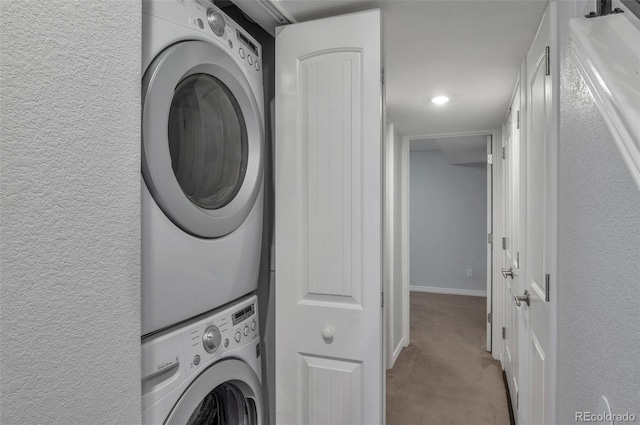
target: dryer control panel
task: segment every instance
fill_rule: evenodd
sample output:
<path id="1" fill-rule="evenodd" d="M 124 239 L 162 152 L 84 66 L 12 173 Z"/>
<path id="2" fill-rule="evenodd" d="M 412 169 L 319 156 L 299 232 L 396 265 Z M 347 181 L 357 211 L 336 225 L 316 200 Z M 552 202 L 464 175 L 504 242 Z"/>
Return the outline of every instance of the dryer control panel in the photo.
<path id="1" fill-rule="evenodd" d="M 262 52 L 260 44 L 234 21 L 226 15 L 223 11 L 213 4 L 213 0 L 192 0 L 190 4 L 190 26 L 212 37 L 225 44 L 232 53 L 243 65 L 249 76 L 257 77 L 261 78 L 262 72 Z"/>

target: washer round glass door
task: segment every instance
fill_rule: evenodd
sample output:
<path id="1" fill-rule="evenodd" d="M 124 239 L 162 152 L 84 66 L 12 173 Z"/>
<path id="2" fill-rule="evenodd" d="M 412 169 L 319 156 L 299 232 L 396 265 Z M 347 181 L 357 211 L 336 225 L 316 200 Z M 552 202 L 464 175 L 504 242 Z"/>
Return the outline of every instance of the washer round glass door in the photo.
<path id="1" fill-rule="evenodd" d="M 255 201 L 261 184 L 263 132 L 258 106 L 243 71 L 221 47 L 201 41 L 187 41 L 168 47 L 152 62 L 143 79 L 143 174 L 147 187 L 162 210 L 177 226 L 194 235 L 207 238 L 224 236 L 237 228 L 248 215 Z"/>
<path id="2" fill-rule="evenodd" d="M 227 359 L 214 364 L 197 377 L 185 391 L 176 404 L 167 419 L 166 424 L 179 425 L 258 425 L 263 424 L 262 399 L 260 384 L 256 375 L 245 362 L 235 359 Z"/>

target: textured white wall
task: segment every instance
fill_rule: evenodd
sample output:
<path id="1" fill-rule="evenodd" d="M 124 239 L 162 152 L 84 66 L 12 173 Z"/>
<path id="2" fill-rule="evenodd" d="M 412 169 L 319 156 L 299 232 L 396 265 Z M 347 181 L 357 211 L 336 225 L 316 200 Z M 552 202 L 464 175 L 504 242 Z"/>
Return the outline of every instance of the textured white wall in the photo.
<path id="1" fill-rule="evenodd" d="M 568 20 L 575 15 L 576 4 L 568 2 L 558 2 L 561 49 L 560 111 L 558 219 L 558 274 L 557 423 L 574 423 L 576 411 L 595 411 L 598 398 L 602 395 L 607 396 L 614 413 L 631 412 L 640 418 L 640 330 L 640 311 L 637 298 L 640 267 L 640 195 L 588 91 L 569 56 Z"/>
<path id="2" fill-rule="evenodd" d="M 139 211 L 140 128 L 140 2 L 123 1 L 47 1 L 13 0 L 0 2 L 0 117 L 0 217 L 1 221 L 0 406 L 2 424 L 94 424 L 103 423 L 132 424 L 140 422 Z"/>
<path id="3" fill-rule="evenodd" d="M 410 271 L 411 285 L 464 290 L 486 291 L 486 204 L 487 200 L 486 181 L 486 164 L 450 165 L 439 150 L 411 151 L 410 156 Z M 465 277 L 468 268 L 473 270 L 473 278 Z"/>

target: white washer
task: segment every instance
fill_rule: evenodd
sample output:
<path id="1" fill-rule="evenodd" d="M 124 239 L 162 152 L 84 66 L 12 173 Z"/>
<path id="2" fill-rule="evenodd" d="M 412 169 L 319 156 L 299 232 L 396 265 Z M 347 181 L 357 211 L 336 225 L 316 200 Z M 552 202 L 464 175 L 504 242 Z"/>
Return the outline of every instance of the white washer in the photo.
<path id="1" fill-rule="evenodd" d="M 264 423 L 264 409 L 261 386 L 260 346 L 257 297 L 251 296 L 230 307 L 201 318 L 193 320 L 173 330 L 168 330 L 144 339 L 142 343 L 142 424 L 208 425 L 221 423 L 227 425 L 260 425 Z"/>
<path id="2" fill-rule="evenodd" d="M 208 0 L 143 0 L 142 92 L 142 336 L 157 331 L 223 305 L 256 289 L 260 259 L 263 216 L 263 156 L 264 152 L 262 58 L 261 46 L 241 28 Z"/>

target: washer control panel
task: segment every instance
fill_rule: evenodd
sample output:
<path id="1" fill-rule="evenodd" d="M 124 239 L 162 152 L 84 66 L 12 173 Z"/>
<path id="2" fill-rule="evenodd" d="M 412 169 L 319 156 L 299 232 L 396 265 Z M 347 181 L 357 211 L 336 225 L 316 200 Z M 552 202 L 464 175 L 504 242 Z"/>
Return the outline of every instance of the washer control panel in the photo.
<path id="1" fill-rule="evenodd" d="M 185 327 L 182 335 L 187 373 L 189 374 L 213 360 L 230 355 L 232 351 L 250 344 L 255 344 L 259 342 L 259 333 L 257 303 L 257 298 L 253 296 L 235 305 Z"/>
<path id="2" fill-rule="evenodd" d="M 254 75 L 261 76 L 262 49 L 259 43 L 223 12 L 223 11 L 213 4 L 213 0 L 191 0 L 190 5 L 190 26 L 223 43 L 239 60 L 244 66 L 248 73 Z"/>
<path id="3" fill-rule="evenodd" d="M 239 358 L 251 365 L 260 376 L 260 344 L 257 297 L 253 295 L 236 302 L 231 306 L 222 308 L 193 319 L 188 322 L 146 338 L 142 342 L 142 400 L 143 408 L 149 406 L 170 392 L 193 374 L 224 358 L 234 357 Z"/>

